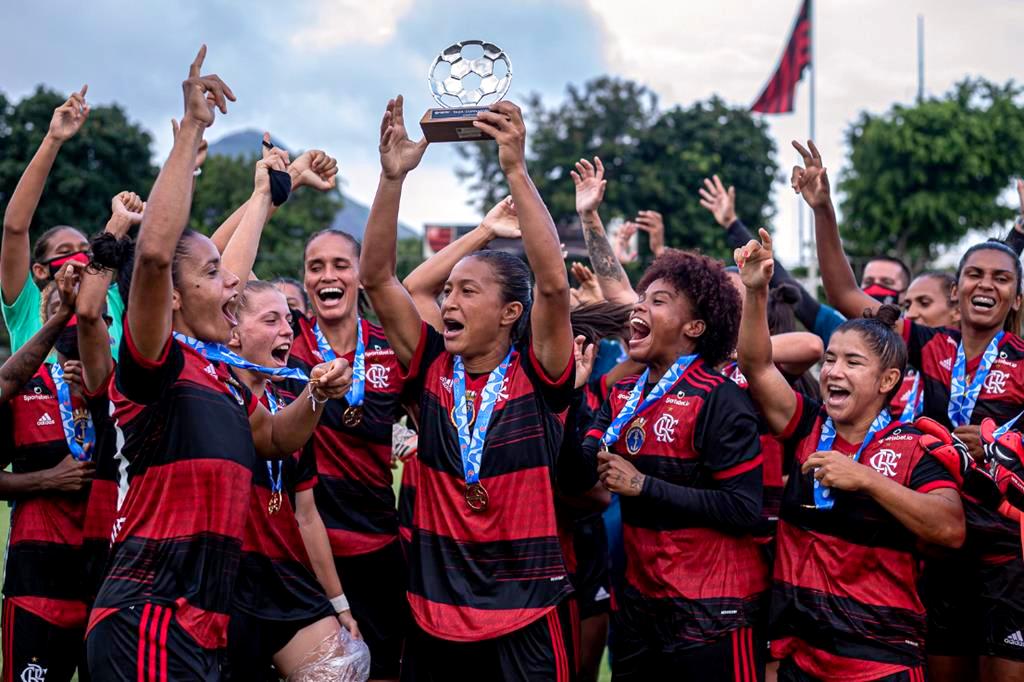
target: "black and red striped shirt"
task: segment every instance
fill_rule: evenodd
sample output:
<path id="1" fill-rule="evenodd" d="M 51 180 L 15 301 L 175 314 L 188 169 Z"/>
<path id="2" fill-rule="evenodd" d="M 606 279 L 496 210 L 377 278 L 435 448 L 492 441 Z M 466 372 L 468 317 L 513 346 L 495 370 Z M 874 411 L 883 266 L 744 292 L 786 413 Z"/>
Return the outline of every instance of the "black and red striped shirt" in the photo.
<path id="1" fill-rule="evenodd" d="M 312 570 L 295 514 L 295 497 L 297 493 L 314 488 L 317 482 L 316 464 L 312 450 L 304 449 L 283 460 L 255 459 L 248 516 L 243 542 L 241 562 L 235 588 L 234 608 L 261 619 L 277 621 L 303 621 L 319 617 L 331 617 L 334 612 Z M 275 476 L 281 471 L 282 496 L 280 509 L 271 515 L 269 508 L 272 491 L 269 463 Z M 272 392 L 278 404 L 283 406 L 294 400 L 294 396 L 269 384 L 266 391 Z M 264 393 L 260 401 L 269 409 L 268 394 Z"/>
<path id="2" fill-rule="evenodd" d="M 106 428 L 97 431 L 97 452 L 93 459 L 96 466 L 86 509 L 83 532 L 83 546 L 86 556 L 86 570 L 91 603 L 104 577 L 117 515 L 117 505 L 120 496 L 127 492 L 127 463 L 120 455 L 119 441 L 121 437 L 113 417 L 113 402 L 106 400 L 108 415 L 104 421 Z M 103 395 L 108 396 L 114 381 L 113 371 L 107 381 L 103 382 Z"/>
<path id="3" fill-rule="evenodd" d="M 853 681 L 874 680 L 924 665 L 925 610 L 916 588 L 920 565 L 916 536 L 866 493 L 837 492 L 833 509 L 823 511 L 802 506 L 813 504 L 813 474 L 801 472 L 801 466 L 818 448 L 822 426 L 827 416 L 820 403 L 797 392 L 797 410 L 781 437 L 795 446 L 795 456 L 785 491 L 778 531 L 772 602 L 772 654 L 779 659 L 791 657 L 800 669 L 819 679 Z M 874 436 L 858 461 L 900 484 L 921 493 L 956 486 L 946 469 L 919 444 L 921 433 L 912 426 L 895 421 Z M 832 448 L 852 456 L 861 444 L 847 442 L 837 435 Z"/>
<path id="4" fill-rule="evenodd" d="M 3 589 L 4 598 L 13 604 L 59 627 L 74 628 L 85 626 L 91 593 L 87 570 L 87 553 L 83 546 L 83 535 L 90 484 L 74 492 L 45 492 L 16 498 L 12 514 Z M 56 391 L 48 363 L 44 363 L 33 377 L 3 407 L 5 421 L 9 428 L 2 465 L 11 465 L 13 473 L 29 473 L 53 468 L 72 453 L 65 439 Z M 105 389 L 94 395 L 71 397 L 73 412 L 88 411 L 92 418 L 96 434 L 96 443 L 89 456 L 95 461 L 101 457 L 101 448 L 110 447 L 109 401 Z"/>
<path id="5" fill-rule="evenodd" d="M 908 363 L 919 370 L 923 392 L 921 416 L 928 417 L 948 428 L 952 426 L 947 413 L 950 396 L 951 375 L 961 337 L 959 329 L 927 327 L 905 320 L 902 334 L 908 349 Z M 969 424 L 979 425 L 984 418 L 991 418 L 1000 426 L 1024 410 L 1024 339 L 1007 331 L 998 345 L 999 352 L 980 391 Z M 958 553 L 991 564 L 1006 563 L 1022 555 L 1020 527 L 1018 523 L 966 496 L 963 501 L 968 533 L 965 543 Z M 966 378 L 969 383 L 982 361 L 979 356 L 966 361 Z"/>
<path id="6" fill-rule="evenodd" d="M 237 574 L 249 502 L 255 453 L 249 417 L 258 404 L 249 391 L 231 377 L 224 365 L 209 361 L 192 349 L 169 337 L 158 361 L 148 360 L 137 351 L 126 323 L 112 396 L 117 423 L 124 435 L 123 455 L 130 463 L 130 487 L 123 506 L 105 580 L 101 586 L 90 618 L 90 627 L 117 609 L 145 603 L 174 607 L 177 622 L 202 648 L 215 649 L 226 646 L 229 611 Z"/>
<path id="7" fill-rule="evenodd" d="M 572 591 L 563 560 L 555 518 L 555 470 L 563 435 L 566 411 L 572 396 L 575 366 L 571 356 L 561 377 L 548 378 L 527 343 L 516 346 L 491 418 L 482 457 L 480 481 L 489 494 L 486 511 L 474 513 L 465 502 L 465 481 L 453 411 L 453 356 L 446 352 L 442 336 L 424 323 L 419 344 L 409 369 L 407 389 L 419 404 L 419 447 L 409 560 L 410 570 L 409 603 L 418 626 L 431 635 L 447 640 L 474 641 L 497 637 L 525 627 L 555 609 Z M 479 397 L 489 375 L 466 375 L 467 393 L 479 410 Z"/>
<path id="8" fill-rule="evenodd" d="M 757 417 L 745 392 L 700 358 L 693 362 L 661 399 L 625 424 L 611 451 L 629 459 L 646 478 L 639 496 L 620 496 L 626 565 L 625 587 L 617 599 L 622 621 L 634 636 L 669 650 L 704 645 L 736 629 L 753 626 L 761 613 L 762 598 L 769 588 L 768 566 L 762 549 L 751 535 L 762 511 L 762 466 Z M 633 376 L 615 385 L 589 432 L 583 449 L 592 458 L 599 449 L 601 436 L 624 405 L 639 378 Z"/>
<path id="9" fill-rule="evenodd" d="M 346 426 L 342 418 L 348 403 L 344 400 L 329 400 L 311 441 L 306 446 L 314 451 L 318 473 L 318 483 L 314 491 L 317 505 L 326 527 L 334 556 L 341 557 L 360 555 L 376 551 L 397 540 L 398 528 L 392 469 L 392 426 L 400 409 L 403 382 L 398 362 L 381 328 L 363 319 L 360 331 L 364 340 L 366 378 L 362 421 L 354 427 Z M 312 367 L 323 362 L 313 330 L 315 322 L 292 310 L 294 338 L 289 365 L 309 372 Z M 290 381 L 284 384 L 294 395 L 301 393 L 301 387 Z M 341 356 L 352 362 L 354 353 Z"/>

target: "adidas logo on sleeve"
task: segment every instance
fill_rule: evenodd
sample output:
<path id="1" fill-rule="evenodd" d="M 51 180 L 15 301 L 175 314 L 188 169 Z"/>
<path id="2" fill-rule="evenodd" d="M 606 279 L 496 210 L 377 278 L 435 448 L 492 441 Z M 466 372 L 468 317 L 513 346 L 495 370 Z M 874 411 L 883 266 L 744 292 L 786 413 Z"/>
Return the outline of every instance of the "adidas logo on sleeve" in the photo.
<path id="1" fill-rule="evenodd" d="M 51 416 L 47 413 L 43 413 L 43 415 L 37 420 L 36 425 L 39 426 L 50 426 L 55 424 L 55 422 Z"/>
<path id="2" fill-rule="evenodd" d="M 1004 639 L 1004 643 L 1013 646 L 1017 647 L 1024 648 L 1024 636 L 1022 636 L 1022 632 L 1019 630 L 1009 635 Z"/>

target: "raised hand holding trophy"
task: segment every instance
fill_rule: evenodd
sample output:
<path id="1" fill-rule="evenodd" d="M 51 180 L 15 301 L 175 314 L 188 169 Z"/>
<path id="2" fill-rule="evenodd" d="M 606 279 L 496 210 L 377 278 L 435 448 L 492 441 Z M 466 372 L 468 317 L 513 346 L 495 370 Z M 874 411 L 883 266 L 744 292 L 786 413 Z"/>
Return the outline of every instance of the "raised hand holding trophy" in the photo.
<path id="1" fill-rule="evenodd" d="M 420 122 L 424 136 L 429 142 L 476 141 L 492 138 L 472 124 L 479 112 L 487 110 L 491 104 L 501 100 L 508 91 L 512 75 L 511 61 L 505 52 L 494 44 L 479 40 L 465 40 L 448 47 L 436 57 L 428 71 L 428 81 L 433 97 L 441 107 L 427 110 Z"/>

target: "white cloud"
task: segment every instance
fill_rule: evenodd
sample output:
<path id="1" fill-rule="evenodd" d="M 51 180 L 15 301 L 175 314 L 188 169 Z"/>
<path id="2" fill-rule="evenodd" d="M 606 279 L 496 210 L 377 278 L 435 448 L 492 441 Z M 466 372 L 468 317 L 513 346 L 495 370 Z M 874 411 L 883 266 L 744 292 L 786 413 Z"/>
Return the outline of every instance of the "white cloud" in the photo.
<path id="1" fill-rule="evenodd" d="M 306 25 L 300 27 L 290 38 L 292 46 L 298 48 L 307 48 L 314 51 L 328 51 L 345 45 L 358 44 L 380 45 L 389 42 L 394 36 L 398 23 L 413 6 L 412 0 L 375 0 L 371 3 L 360 0 L 320 0 Z"/>

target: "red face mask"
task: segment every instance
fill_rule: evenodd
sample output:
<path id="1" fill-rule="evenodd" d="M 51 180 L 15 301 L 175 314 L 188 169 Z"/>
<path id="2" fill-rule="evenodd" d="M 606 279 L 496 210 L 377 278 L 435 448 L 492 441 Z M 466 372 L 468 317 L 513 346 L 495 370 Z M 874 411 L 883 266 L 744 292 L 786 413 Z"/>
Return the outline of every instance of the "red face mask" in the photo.
<path id="1" fill-rule="evenodd" d="M 43 262 L 49 269 L 51 280 L 55 277 L 57 273 L 63 265 L 70 261 L 82 263 L 83 265 L 88 264 L 89 260 L 88 255 L 84 252 L 79 252 L 72 254 L 58 256 L 48 261 Z"/>
<path id="2" fill-rule="evenodd" d="M 901 292 L 878 284 L 874 284 L 863 289 L 864 293 L 870 296 L 881 303 L 886 304 L 898 304 Z"/>

